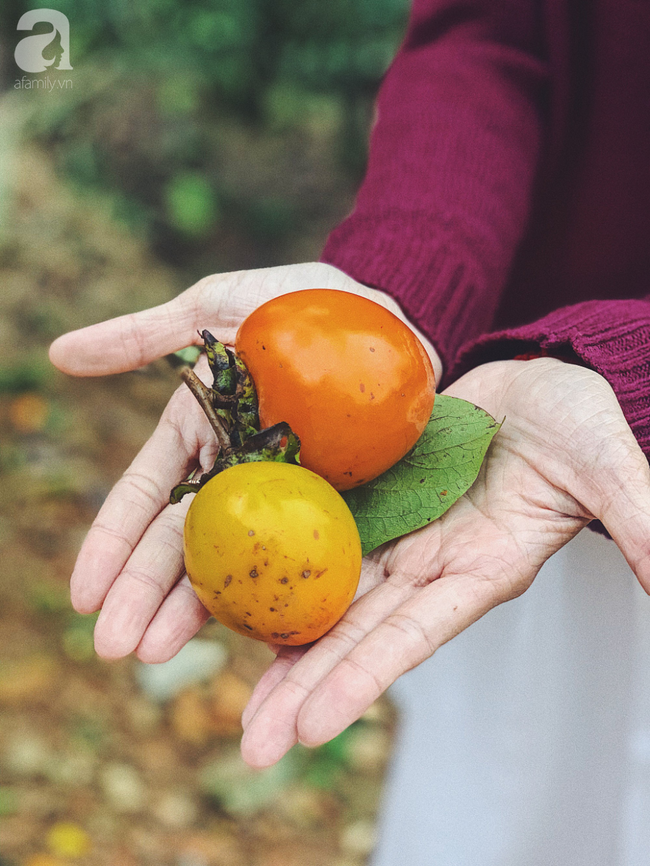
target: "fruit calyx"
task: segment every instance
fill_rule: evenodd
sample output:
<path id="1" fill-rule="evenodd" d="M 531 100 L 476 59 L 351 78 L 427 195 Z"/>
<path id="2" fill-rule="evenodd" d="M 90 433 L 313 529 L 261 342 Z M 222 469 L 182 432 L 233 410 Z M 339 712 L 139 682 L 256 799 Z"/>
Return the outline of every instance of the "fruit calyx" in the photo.
<path id="1" fill-rule="evenodd" d="M 170 494 L 170 503 L 175 504 L 187 493 L 196 492 L 213 477 L 229 467 L 242 463 L 265 461 L 299 464 L 300 440 L 287 423 L 282 422 L 260 430 L 257 395 L 252 377 L 243 361 L 229 348 L 217 340 L 209 331 L 204 329 L 200 334 L 213 378 L 212 387 L 205 385 L 188 365 L 182 368 L 181 377 L 193 393 L 215 433 L 219 447 L 213 467 L 207 472 L 199 475 L 196 469 L 189 477 L 173 488 Z"/>

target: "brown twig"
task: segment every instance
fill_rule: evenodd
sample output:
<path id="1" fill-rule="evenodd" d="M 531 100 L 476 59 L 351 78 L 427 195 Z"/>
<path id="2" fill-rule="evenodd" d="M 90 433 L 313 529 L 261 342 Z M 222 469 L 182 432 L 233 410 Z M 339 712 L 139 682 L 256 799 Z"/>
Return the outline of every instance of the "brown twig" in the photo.
<path id="1" fill-rule="evenodd" d="M 216 435 L 219 444 L 222 451 L 228 452 L 231 446 L 230 437 L 224 423 L 215 410 L 210 397 L 210 390 L 189 367 L 184 367 L 181 371 L 181 377 L 192 392 L 205 414 Z"/>

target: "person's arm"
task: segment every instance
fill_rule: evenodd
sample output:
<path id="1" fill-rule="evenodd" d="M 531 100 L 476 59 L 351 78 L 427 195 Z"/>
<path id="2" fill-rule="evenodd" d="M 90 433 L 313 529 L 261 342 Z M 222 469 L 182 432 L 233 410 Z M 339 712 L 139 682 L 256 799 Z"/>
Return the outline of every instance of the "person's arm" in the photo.
<path id="1" fill-rule="evenodd" d="M 492 361 L 511 358 L 528 353 L 533 355 L 540 351 L 581 363 L 602 375 L 613 389 L 627 422 L 645 455 L 650 458 L 650 296 L 642 299 L 618 300 L 596 300 L 573 305 L 557 310 L 538 321 L 518 328 L 487 334 L 465 345 L 461 350 L 450 371 L 451 378 L 455 379 L 476 366 Z"/>
<path id="2" fill-rule="evenodd" d="M 331 233 L 321 258 L 364 284 L 385 290 L 397 300 L 408 317 L 432 340 L 447 370 L 460 344 L 488 329 L 516 248 L 525 228 L 543 134 L 546 68 L 539 56 L 538 3 L 481 1 L 463 5 L 453 0 L 415 0 L 407 36 L 380 89 L 366 175 L 352 214 Z"/>

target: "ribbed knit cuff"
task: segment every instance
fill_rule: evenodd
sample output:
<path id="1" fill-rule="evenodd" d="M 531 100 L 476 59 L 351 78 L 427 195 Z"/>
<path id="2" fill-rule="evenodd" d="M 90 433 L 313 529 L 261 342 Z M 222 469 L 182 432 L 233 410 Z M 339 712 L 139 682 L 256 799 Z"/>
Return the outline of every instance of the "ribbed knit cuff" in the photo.
<path id="1" fill-rule="evenodd" d="M 397 301 L 405 314 L 431 341 L 441 359 L 445 373 L 442 385 L 462 344 L 478 336 L 492 319 L 499 294 L 487 290 L 487 286 L 497 284 L 503 276 L 485 272 L 485 267 L 478 263 L 486 258 L 475 240 L 471 254 L 468 246 L 461 248 L 458 239 L 462 235 L 457 225 L 450 223 L 447 230 L 441 228 L 441 222 L 421 213 L 381 214 L 374 218 L 358 215 L 344 222 L 331 233 L 320 260 L 338 268 L 360 283 L 384 291 Z"/>
<path id="2" fill-rule="evenodd" d="M 485 335 L 462 347 L 450 371 L 450 378 L 454 379 L 478 365 L 496 360 L 511 359 L 517 355 L 542 349 L 565 356 L 569 359 L 573 357 L 602 375 L 612 386 L 627 421 L 646 456 L 650 457 L 650 299 L 591 301 L 563 308 L 532 324 L 510 330 Z"/>

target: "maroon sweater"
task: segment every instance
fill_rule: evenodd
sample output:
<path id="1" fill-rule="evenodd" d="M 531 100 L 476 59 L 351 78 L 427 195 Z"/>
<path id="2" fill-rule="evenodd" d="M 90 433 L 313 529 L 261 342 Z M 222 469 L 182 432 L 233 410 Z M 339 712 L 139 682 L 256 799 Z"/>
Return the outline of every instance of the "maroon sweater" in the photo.
<path id="1" fill-rule="evenodd" d="M 322 258 L 361 282 L 390 292 L 418 327 L 431 338 L 443 361 L 446 383 L 474 365 L 544 348 L 574 355 L 608 379 L 643 450 L 650 456 L 650 3 L 630 0 L 415 0 L 407 36 L 383 83 L 378 100 L 378 118 L 372 133 L 367 173 L 352 214 L 329 236 Z"/>

